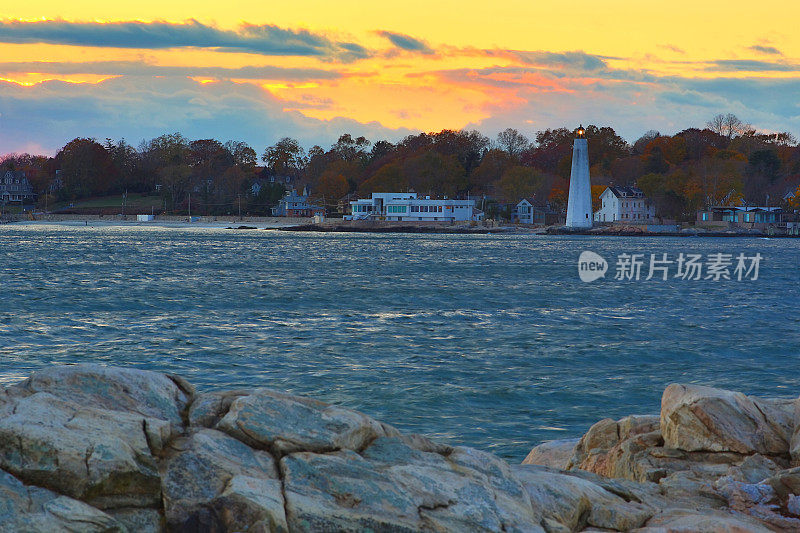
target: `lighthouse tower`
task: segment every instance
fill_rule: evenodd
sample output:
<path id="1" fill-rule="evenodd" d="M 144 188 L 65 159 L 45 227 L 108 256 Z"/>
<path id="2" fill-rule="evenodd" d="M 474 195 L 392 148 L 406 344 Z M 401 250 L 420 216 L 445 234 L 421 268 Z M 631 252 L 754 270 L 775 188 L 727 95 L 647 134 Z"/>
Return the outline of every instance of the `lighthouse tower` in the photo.
<path id="1" fill-rule="evenodd" d="M 588 144 L 582 124 L 577 131 L 577 135 L 574 141 L 566 221 L 566 228 L 583 229 L 592 227 L 592 214 L 591 191 L 588 156 Z"/>

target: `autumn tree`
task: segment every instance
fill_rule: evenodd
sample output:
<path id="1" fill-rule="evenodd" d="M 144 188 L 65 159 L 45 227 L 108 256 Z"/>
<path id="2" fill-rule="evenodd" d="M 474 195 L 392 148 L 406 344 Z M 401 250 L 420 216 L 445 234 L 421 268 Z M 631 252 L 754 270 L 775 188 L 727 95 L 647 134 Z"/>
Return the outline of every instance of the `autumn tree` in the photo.
<path id="1" fill-rule="evenodd" d="M 224 146 L 233 159 L 233 164 L 239 167 L 245 172 L 253 172 L 257 163 L 258 159 L 256 151 L 246 143 L 241 141 L 228 140 Z"/>
<path id="2" fill-rule="evenodd" d="M 601 194 L 608 188 L 604 185 L 591 185 L 591 191 L 592 207 L 593 211 L 598 211 L 602 207 L 600 198 Z"/>
<path id="3" fill-rule="evenodd" d="M 524 151 L 521 157 L 523 165 L 534 167 L 551 174 L 557 174 L 563 177 L 568 177 L 574 137 L 574 132 L 566 128 L 557 128 L 537 132 L 534 146 Z"/>
<path id="4" fill-rule="evenodd" d="M 492 190 L 494 185 L 510 167 L 514 166 L 514 161 L 510 154 L 506 151 L 498 149 L 490 149 L 484 156 L 481 163 L 473 173 L 470 178 L 471 189 L 477 192 L 488 193 Z"/>
<path id="5" fill-rule="evenodd" d="M 179 133 L 174 133 L 160 136 L 143 145 L 140 150 L 143 154 L 143 159 L 150 170 L 157 175 L 163 198 L 166 206 L 173 210 L 184 198 L 190 188 L 191 167 L 189 163 L 189 141 Z"/>
<path id="6" fill-rule="evenodd" d="M 660 137 L 660 133 L 656 130 L 649 130 L 635 141 L 632 147 L 632 152 L 636 155 L 640 155 L 644 154 L 645 148 L 654 140 Z"/>
<path id="7" fill-rule="evenodd" d="M 297 140 L 288 137 L 284 137 L 275 144 L 266 148 L 262 156 L 262 160 L 274 175 L 286 178 L 291 182 L 298 179 L 306 164 L 305 152 Z"/>
<path id="8" fill-rule="evenodd" d="M 746 177 L 744 194 L 748 202 L 763 205 L 766 203 L 766 196 L 770 188 L 778 179 L 781 168 L 781 162 L 774 149 L 755 151 L 749 158 L 746 169 Z"/>
<path id="9" fill-rule="evenodd" d="M 359 190 L 360 194 L 367 195 L 376 192 L 401 191 L 406 191 L 409 187 L 409 183 L 402 171 L 398 162 L 392 162 L 386 164 L 378 169 L 375 173 L 360 185 Z"/>
<path id="10" fill-rule="evenodd" d="M 469 176 L 474 169 L 479 165 L 485 151 L 488 147 L 490 143 L 489 139 L 475 130 L 465 131 L 443 130 L 440 132 L 428 135 L 432 141 L 433 149 L 443 156 L 455 158 L 460 166 L 463 167 L 465 176 Z"/>
<path id="11" fill-rule="evenodd" d="M 108 153 L 104 147 L 95 140 L 90 138 L 76 138 L 63 147 L 56 155 L 56 166 L 61 169 L 64 183 L 64 191 L 69 198 L 78 198 L 93 195 L 105 195 L 112 189 L 116 179 L 116 170 Z"/>
<path id="12" fill-rule="evenodd" d="M 464 167 L 460 164 L 455 155 L 443 155 L 433 151 L 427 151 L 406 161 L 403 166 L 403 173 L 410 186 L 422 194 L 437 196 L 453 196 L 466 189 L 467 181 Z"/>
<path id="13" fill-rule="evenodd" d="M 360 136 L 354 139 L 350 134 L 343 134 L 338 139 L 336 143 L 331 147 L 331 151 L 335 158 L 350 162 L 365 163 L 367 158 L 366 150 L 370 147 L 371 142 L 364 137 Z"/>
<path id="14" fill-rule="evenodd" d="M 325 170 L 320 177 L 314 190 L 314 196 L 319 199 L 324 201 L 326 206 L 334 204 L 349 192 L 350 186 L 347 178 L 347 174 L 352 168 L 352 164 L 345 161 L 336 161 Z"/>
<path id="15" fill-rule="evenodd" d="M 524 198 L 533 196 L 537 190 L 541 187 L 544 181 L 543 175 L 539 172 L 532 168 L 518 165 L 510 168 L 506 171 L 500 179 L 497 185 L 498 190 L 507 203 L 516 203 Z"/>

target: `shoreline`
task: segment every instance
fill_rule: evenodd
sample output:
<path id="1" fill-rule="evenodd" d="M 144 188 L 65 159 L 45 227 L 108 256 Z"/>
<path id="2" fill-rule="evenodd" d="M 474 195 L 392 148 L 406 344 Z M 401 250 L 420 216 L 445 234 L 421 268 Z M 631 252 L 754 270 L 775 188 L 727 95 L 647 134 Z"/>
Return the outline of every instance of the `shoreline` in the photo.
<path id="1" fill-rule="evenodd" d="M 180 216 L 160 217 L 151 221 L 139 221 L 129 215 L 124 218 L 95 215 L 46 215 L 34 220 L 16 216 L 0 220 L 0 225 L 82 227 L 102 228 L 121 227 L 169 229 L 189 229 L 272 230 L 291 232 L 349 233 L 370 233 L 478 235 L 531 235 L 554 236 L 623 237 L 678 237 L 683 238 L 700 237 L 778 239 L 800 238 L 798 235 L 780 234 L 768 234 L 757 231 L 713 231 L 691 228 L 680 231 L 650 232 L 604 227 L 587 230 L 569 230 L 562 226 L 480 225 L 457 225 L 441 223 L 396 223 L 392 222 L 356 223 L 335 219 L 320 223 L 307 219 L 272 217 L 231 217 L 191 217 L 196 220 L 189 221 L 187 217 Z"/>

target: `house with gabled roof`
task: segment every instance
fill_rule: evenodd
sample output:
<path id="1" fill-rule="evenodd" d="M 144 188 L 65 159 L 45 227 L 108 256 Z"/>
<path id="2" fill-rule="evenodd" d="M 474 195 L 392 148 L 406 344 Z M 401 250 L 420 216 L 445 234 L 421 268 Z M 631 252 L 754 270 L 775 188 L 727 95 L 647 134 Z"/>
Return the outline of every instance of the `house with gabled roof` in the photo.
<path id="1" fill-rule="evenodd" d="M 35 198 L 34 190 L 26 176 L 25 171 L 6 171 L 0 174 L 0 203 L 19 203 L 32 202 Z"/>
<path id="2" fill-rule="evenodd" d="M 563 218 L 561 214 L 551 208 L 549 204 L 543 204 L 537 203 L 533 197 L 524 198 L 517 203 L 511 213 L 511 221 L 522 224 L 537 224 L 548 225 L 561 223 Z"/>
<path id="3" fill-rule="evenodd" d="M 606 222 L 628 224 L 653 224 L 655 217 L 655 208 L 653 204 L 644 194 L 642 190 L 634 186 L 617 186 L 609 185 L 600 196 L 600 209 L 594 213 L 594 222 Z"/>

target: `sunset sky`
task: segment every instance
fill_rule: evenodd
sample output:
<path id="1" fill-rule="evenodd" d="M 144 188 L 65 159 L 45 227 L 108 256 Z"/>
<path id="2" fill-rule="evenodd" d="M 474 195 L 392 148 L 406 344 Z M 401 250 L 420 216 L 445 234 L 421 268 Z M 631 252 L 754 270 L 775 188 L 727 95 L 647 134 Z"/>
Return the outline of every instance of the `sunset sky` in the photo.
<path id="1" fill-rule="evenodd" d="M 771 0 L 759 2 L 676 0 L 669 3 L 610 0 L 603 2 L 471 1 L 333 2 L 299 0 L 283 3 L 243 0 L 209 3 L 143 0 L 133 3 L 28 0 L 0 5 L 0 154 L 23 151 L 52 154 L 73 137 L 124 138 L 136 146 L 142 139 L 180 130 L 186 137 L 245 140 L 259 152 L 283 136 L 297 137 L 306 148 L 318 143 L 327 148 L 343 132 L 395 141 L 412 132 L 473 127 L 490 136 L 510 126 L 532 137 L 537 130 L 580 123 L 612 126 L 630 142 L 651 128 L 670 134 L 688 127 L 702 127 L 714 114 L 731 112 L 763 131 L 789 131 L 800 137 L 800 4 Z"/>

